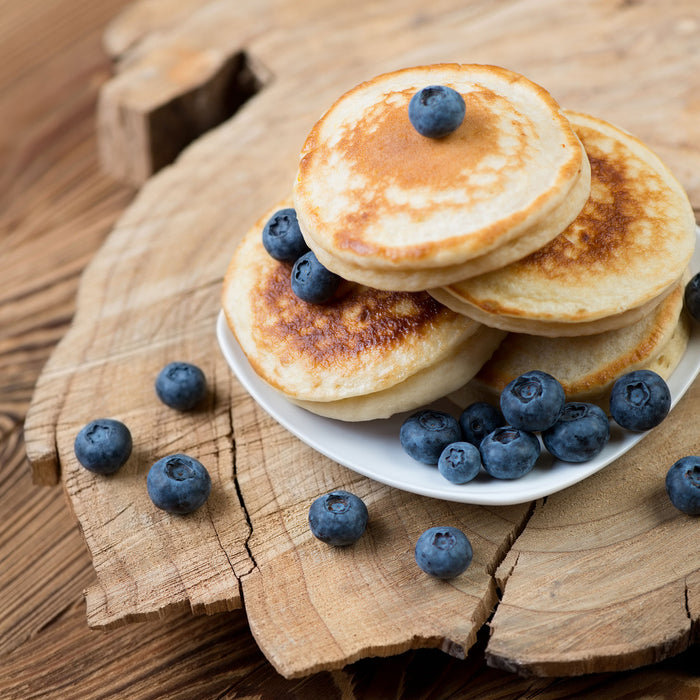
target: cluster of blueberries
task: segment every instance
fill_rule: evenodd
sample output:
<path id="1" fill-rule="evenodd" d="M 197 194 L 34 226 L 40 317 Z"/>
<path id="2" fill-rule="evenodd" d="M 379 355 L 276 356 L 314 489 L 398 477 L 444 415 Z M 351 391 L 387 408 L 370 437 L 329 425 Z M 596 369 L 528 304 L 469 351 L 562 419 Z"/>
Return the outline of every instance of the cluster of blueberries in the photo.
<path id="1" fill-rule="evenodd" d="M 197 460 L 185 454 L 177 453 L 161 458 L 149 468 L 146 482 L 148 495 L 155 506 L 170 513 L 183 514 L 192 512 L 205 503 L 211 490 L 211 478 L 206 468 Z M 92 472 L 105 475 L 115 473 L 126 463 L 131 453 L 133 444 L 130 431 L 124 423 L 113 419 L 96 419 L 84 426 L 78 433 L 74 442 L 74 452 L 81 465 Z M 190 411 L 204 399 L 207 390 L 205 376 L 201 369 L 192 364 L 184 362 L 171 362 L 160 371 L 155 382 L 156 394 L 165 405 L 180 411 Z"/>
<path id="2" fill-rule="evenodd" d="M 540 433 L 544 447 L 556 458 L 564 462 L 580 463 L 591 459 L 602 451 L 610 437 L 609 418 L 599 406 L 584 402 L 566 402 L 563 388 L 555 378 L 545 372 L 534 370 L 513 379 L 500 394 L 500 410 L 487 402 L 476 402 L 467 407 L 458 419 L 445 412 L 427 409 L 416 412 L 403 422 L 400 432 L 400 441 L 405 452 L 417 461 L 437 466 L 440 474 L 453 483 L 462 484 L 471 481 L 483 470 L 492 477 L 500 479 L 518 479 L 534 469 L 542 448 L 536 433 Z M 633 432 L 644 432 L 660 424 L 670 411 L 671 397 L 668 386 L 661 376 L 650 370 L 635 370 L 620 377 L 613 386 L 610 397 L 610 414 L 618 425 Z M 700 457 L 688 456 L 677 461 L 668 471 L 665 482 L 668 496 L 675 507 L 687 514 L 700 514 Z"/>
<path id="3" fill-rule="evenodd" d="M 487 402 L 476 402 L 467 407 L 458 419 L 447 413 L 429 409 L 419 411 L 408 418 L 401 427 L 400 438 L 403 449 L 413 458 L 423 463 L 437 465 L 441 474 L 451 482 L 461 484 L 473 480 L 483 467 L 486 473 L 497 479 L 517 479 L 530 472 L 540 456 L 541 446 L 536 434 L 540 433 L 545 447 L 555 458 L 568 462 L 583 462 L 591 459 L 601 452 L 609 440 L 610 432 L 608 417 L 598 405 L 585 402 L 566 402 L 564 389 L 554 377 L 538 369 L 525 373 L 510 382 L 500 394 L 500 410 Z M 613 388 L 610 400 L 611 416 L 624 428 L 635 431 L 647 430 L 662 422 L 670 408 L 670 393 L 664 379 L 650 370 L 636 370 L 618 379 Z"/>

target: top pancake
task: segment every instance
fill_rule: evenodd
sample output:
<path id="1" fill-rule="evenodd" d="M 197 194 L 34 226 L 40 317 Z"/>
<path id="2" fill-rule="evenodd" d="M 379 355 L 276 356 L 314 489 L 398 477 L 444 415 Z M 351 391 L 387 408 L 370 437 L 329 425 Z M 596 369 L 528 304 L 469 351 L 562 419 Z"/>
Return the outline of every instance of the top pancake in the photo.
<path id="1" fill-rule="evenodd" d="M 566 113 L 587 150 L 592 172 L 591 196 L 580 214 L 562 234 L 538 251 L 501 269 L 435 290 L 435 296 L 450 307 L 491 326 L 511 331 L 554 336 L 590 334 L 622 327 L 640 318 L 664 296 L 682 276 L 691 258 L 695 243 L 695 222 L 692 208 L 682 187 L 658 158 L 635 137 L 603 121 L 584 114 Z"/>
<path id="2" fill-rule="evenodd" d="M 502 335 L 444 307 L 426 293 L 385 292 L 345 282 L 334 300 L 322 305 L 305 303 L 292 292 L 290 281 L 291 265 L 275 261 L 262 246 L 261 230 L 274 209 L 252 228 L 235 251 L 224 280 L 222 304 L 229 325 L 251 365 L 261 378 L 294 401 L 332 402 L 379 392 L 398 385 L 445 360 L 450 361 L 458 352 L 469 352 L 468 346 L 484 330 L 490 334 L 488 344 L 479 343 L 478 363 L 467 370 L 465 360 L 454 364 L 454 377 L 445 391 L 456 389 L 471 378 L 499 343 Z M 419 406 L 423 398 L 419 394 L 415 399 Z M 432 386 L 423 388 L 430 395 Z"/>
<path id="3" fill-rule="evenodd" d="M 346 266 L 385 271 L 406 271 L 454 266 L 492 251 L 521 236 L 561 206 L 580 179 L 585 152 L 557 103 L 543 88 L 508 70 L 491 66 L 445 64 L 407 69 L 378 76 L 343 95 L 314 126 L 304 145 L 294 191 L 294 203 L 302 231 L 310 246 L 331 270 L 333 258 Z M 408 119 L 408 102 L 418 90 L 434 83 L 457 89 L 466 102 L 466 117 L 458 129 L 440 140 L 422 137 Z"/>
<path id="4" fill-rule="evenodd" d="M 439 267 L 405 270 L 381 270 L 369 268 L 339 260 L 317 245 L 313 247 L 321 263 L 343 278 L 380 289 L 391 290 L 417 291 L 447 285 L 497 269 L 522 258 L 546 245 L 569 225 L 580 212 L 590 194 L 590 166 L 588 159 L 583 158 L 580 175 L 563 202 L 549 213 L 542 221 L 538 221 L 516 238 L 497 248 L 461 263 Z"/>

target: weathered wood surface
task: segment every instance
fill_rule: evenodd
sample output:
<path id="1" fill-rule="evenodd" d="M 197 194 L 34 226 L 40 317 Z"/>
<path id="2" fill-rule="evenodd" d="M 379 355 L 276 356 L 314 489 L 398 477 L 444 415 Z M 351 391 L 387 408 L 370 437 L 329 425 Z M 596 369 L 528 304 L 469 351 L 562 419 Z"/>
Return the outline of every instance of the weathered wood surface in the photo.
<path id="1" fill-rule="evenodd" d="M 278 54 L 295 23 L 284 25 L 290 14 L 274 15 L 267 33 L 243 47 L 270 70 L 272 82 L 227 125 L 194 146 L 176 167 L 151 180 L 117 225 L 84 278 L 75 323 L 44 372 L 27 429 L 29 449 L 45 480 L 60 456 L 70 503 L 75 508 L 82 482 L 71 464 L 70 435 L 92 408 L 120 411 L 137 428 L 139 449 L 123 478 L 133 489 L 151 457 L 172 439 L 213 455 L 223 500 L 211 506 L 208 527 L 225 535 L 218 552 L 234 553 L 226 571 L 215 561 L 207 562 L 212 575 L 241 580 L 249 621 L 261 647 L 287 673 L 296 654 L 279 647 L 276 625 L 283 610 L 282 630 L 330 620 L 331 660 L 315 658 L 302 672 L 366 654 L 397 653 L 408 646 L 393 614 L 412 605 L 428 584 L 405 566 L 414 535 L 437 507 L 465 524 L 481 552 L 468 580 L 450 592 L 475 616 L 465 630 L 449 615 L 430 613 L 417 643 L 471 642 L 496 591 L 488 575 L 505 553 L 508 536 L 523 525 L 527 509 L 479 509 L 432 502 L 376 486 L 314 455 L 284 434 L 246 398 L 217 357 L 213 337 L 198 337 L 217 305 L 211 299 L 240 226 L 256 217 L 260 203 L 287 191 L 300 138 L 344 78 L 347 86 L 389 66 L 435 60 L 437 49 L 427 45 L 456 22 L 459 48 L 441 42 L 440 59 L 495 61 L 519 69 L 555 89 L 536 69 L 543 69 L 547 6 L 535 20 L 532 3 L 515 3 L 490 10 L 477 4 L 458 10 L 439 3 L 427 13 L 411 6 L 403 18 L 371 15 L 367 20 L 367 43 L 378 55 L 357 58 L 348 16 L 338 17 L 340 68 L 295 91 L 279 79 L 318 59 L 307 42 L 308 57 L 295 52 L 287 64 Z M 523 679 L 483 666 L 485 634 L 465 662 L 428 650 L 357 662 L 341 670 L 289 682 L 275 674 L 255 646 L 240 611 L 197 618 L 182 613 L 102 634 L 88 630 L 79 590 L 89 586 L 88 612 L 95 625 L 151 615 L 174 606 L 210 612 L 236 604 L 236 593 L 220 599 L 221 589 L 204 577 L 175 582 L 179 562 L 173 551 L 156 551 L 172 532 L 150 514 L 148 557 L 167 562 L 161 599 L 138 595 L 139 574 L 94 555 L 116 535 L 94 525 L 120 512 L 116 504 L 80 519 L 98 574 L 97 581 L 57 489 L 32 489 L 22 451 L 21 424 L 40 365 L 68 323 L 78 273 L 130 196 L 95 173 L 91 112 L 96 86 L 106 78 L 106 65 L 97 49 L 95 19 L 81 4 L 63 0 L 87 39 L 56 57 L 34 50 L 35 72 L 8 72 L 3 112 L 23 138 L 2 145 L 10 163 L 5 181 L 13 183 L 3 214 L 3 238 L 10 242 L 12 255 L 2 258 L 3 353 L 9 370 L 3 384 L 3 511 L 12 514 L 0 545 L 6 566 L 0 573 L 4 616 L 0 688 L 7 697 L 89 697 L 128 690 L 131 697 L 245 695 L 349 696 L 513 697 L 528 693 L 544 697 L 698 696 L 697 647 L 664 664 L 634 672 L 569 680 Z M 604 667 L 594 653 L 602 638 L 623 637 L 624 648 L 604 651 L 602 661 L 631 665 L 648 662 L 684 648 L 698 619 L 697 529 L 660 502 L 657 477 L 669 460 L 698 443 L 690 422 L 698 401 L 695 389 L 655 442 L 584 486 L 537 503 L 525 530 L 499 568 L 497 579 L 508 582 L 485 655 L 504 665 L 523 649 L 508 631 L 549 640 L 518 668 L 541 673 L 575 673 Z M 558 35 L 560 91 L 567 71 L 581 82 L 580 102 L 568 105 L 614 119 L 605 105 L 626 108 L 596 86 L 618 73 L 618 93 L 635 94 L 651 109 L 665 104 L 682 130 L 656 132 L 653 118 L 628 106 L 618 122 L 641 135 L 665 156 L 699 204 L 691 164 L 698 156 L 692 101 L 697 63 L 691 5 L 661 10 L 644 4 L 596 10 L 606 21 L 550 14 L 565 37 L 589 29 L 586 57 L 618 55 L 652 70 L 649 39 L 658 31 L 658 65 L 651 75 L 615 65 L 587 85 L 584 59 Z M 374 645 L 358 643 L 334 616 L 333 602 L 348 603 L 348 587 L 330 585 L 318 569 L 330 553 L 309 540 L 304 525 L 306 498 L 325 487 L 346 484 L 363 493 L 379 513 L 366 544 L 339 566 L 356 565 L 376 583 L 351 590 L 350 605 L 363 603 L 360 634 L 382 633 Z M 206 412 L 185 418 L 171 415 L 151 400 L 150 385 L 128 360 L 157 364 L 174 348 L 202 357 L 214 390 Z M 418 48 L 401 39 L 394 48 L 380 45 L 379 34 L 393 37 L 396 28 L 433 27 Z M 238 485 L 253 535 L 226 479 L 226 460 L 234 458 L 230 438 L 234 438 Z M 10 18 L 49 30 L 54 20 L 25 5 Z M 666 103 L 648 98 L 648 85 L 656 81 L 676 97 Z M 316 25 L 320 53 L 335 22 L 326 14 Z M 226 215 L 197 208 L 211 197 L 218 207 L 230 197 Z M 293 104 L 285 119 L 268 115 L 282 98 Z M 648 32 L 645 54 L 628 43 L 621 26 L 638 40 Z M 628 599 L 615 598 L 614 577 L 623 573 Z M 103 275 L 109 283 L 96 298 L 85 290 Z M 173 279 L 186 303 L 166 303 Z M 186 229 L 206 250 L 186 246 L 178 253 Z M 376 587 L 401 583 L 399 602 Z M 109 347 L 90 316 L 99 309 L 99 325 L 113 335 Z M 640 648 L 638 634 L 653 632 L 659 623 L 662 633 Z M 277 134 L 267 156 L 249 151 Z M 562 636 L 550 628 L 565 612 L 568 623 Z M 514 48 L 517 21 L 531 33 Z M 233 504 L 234 529 L 222 514 L 223 503 Z M 124 547 L 126 562 L 136 561 L 142 549 Z M 590 591 L 592 581 L 606 596 L 606 609 Z M 55 86 L 57 91 L 37 96 L 36 84 Z M 136 519 L 125 510 L 121 523 L 131 527 Z M 679 36 L 662 34 L 661 27 L 678 27 Z M 391 516 L 399 504 L 403 522 L 398 526 Z M 366 622 L 367 609 L 386 614 Z M 270 458 L 283 474 L 264 468 Z M 51 443 L 57 425 L 58 454 Z M 269 163 L 273 148 L 281 160 Z"/>

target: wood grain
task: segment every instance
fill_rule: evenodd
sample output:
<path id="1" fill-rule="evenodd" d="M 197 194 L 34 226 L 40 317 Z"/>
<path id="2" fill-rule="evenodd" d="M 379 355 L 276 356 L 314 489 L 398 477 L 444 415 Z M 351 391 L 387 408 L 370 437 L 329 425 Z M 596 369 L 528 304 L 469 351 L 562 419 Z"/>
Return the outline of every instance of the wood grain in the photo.
<path id="1" fill-rule="evenodd" d="M 60 490 L 33 489 L 23 441 L 23 422 L 36 379 L 48 355 L 65 330 L 73 313 L 77 280 L 81 270 L 107 234 L 119 211 L 128 204 L 132 192 L 100 177 L 95 160 L 94 111 L 97 87 L 109 77 L 109 65 L 100 49 L 102 27 L 118 8 L 117 2 L 82 8 L 75 3 L 49 8 L 42 2 L 10 3 L 3 8 L 0 53 L 0 160 L 0 261 L 0 466 L 2 530 L 0 537 L 0 600 L 2 607 L 0 646 L 3 656 L 46 627 L 76 601 L 81 585 L 95 576 L 78 532 Z"/>
<path id="2" fill-rule="evenodd" d="M 152 6 L 149 13 L 142 5 L 113 23 L 112 30 L 107 36 L 107 46 L 125 46 L 116 63 L 118 75 L 101 90 L 97 111 L 99 152 L 102 168 L 108 175 L 139 186 L 155 172 L 173 161 L 182 149 L 201 135 L 226 120 L 270 78 L 262 67 L 249 60 L 243 50 L 247 36 L 254 28 L 247 5 L 224 2 L 202 4 L 188 13 L 189 5 L 183 2 L 173 14 L 173 1 Z M 157 17 L 163 17 L 168 27 L 161 27 L 156 42 L 147 37 L 135 45 L 128 37 L 137 36 L 148 26 L 157 25 Z M 185 21 L 173 22 L 173 15 L 186 17 Z M 262 20 L 264 15 L 257 12 L 252 16 Z"/>
<path id="3" fill-rule="evenodd" d="M 129 189 L 116 187 L 97 174 L 93 125 L 95 89 L 108 75 L 99 47 L 100 22 L 76 0 L 60 0 L 61 13 L 72 19 L 56 32 L 54 15 L 41 18 L 43 5 L 26 3 L 2 19 L 3 28 L 10 24 L 14 47 L 23 46 L 20 36 L 53 37 L 65 52 L 49 50 L 51 40 L 37 41 L 36 52 L 23 48 L 27 72 L 7 78 L 10 88 L 0 93 L 15 98 L 2 103 L 3 123 L 14 124 L 19 137 L 1 142 L 9 164 L 1 176 L 13 186 L 0 216 L 3 247 L 1 284 L 2 375 L 1 474 L 4 483 L 0 511 L 11 515 L 0 539 L 0 598 L 14 614 L 3 615 L 0 690 L 3 697 L 102 697 L 129 692 L 130 697 L 247 697 L 251 696 L 346 697 L 537 697 L 698 697 L 697 646 L 665 663 L 635 672 L 588 676 L 578 679 L 525 679 L 483 666 L 484 633 L 464 662 L 435 651 L 411 651 L 386 659 L 364 659 L 335 672 L 322 672 L 301 680 L 286 680 L 277 674 L 257 649 L 240 611 L 199 618 L 178 612 L 166 621 L 142 623 L 104 633 L 88 630 L 80 590 L 94 584 L 94 572 L 59 490 L 32 489 L 22 446 L 21 424 L 38 371 L 65 328 L 72 312 L 77 276 L 131 196 Z M 552 533 L 576 533 L 576 520 L 566 520 L 572 503 L 562 503 Z M 698 620 L 697 571 L 687 575 L 689 619 Z M 257 517 L 275 530 L 279 519 L 264 504 Z M 530 523 L 517 544 L 537 551 L 537 545 L 523 537 L 531 533 Z M 61 85 L 61 92 L 36 90 L 42 84 Z M 55 451 L 48 447 L 50 473 L 55 474 Z M 222 375 L 214 372 L 213 385 L 219 395 Z M 647 19 L 650 6 L 644 4 L 635 11 Z M 117 6 L 104 3 L 99 11 L 110 14 Z M 506 585 L 507 594 L 515 592 L 513 575 Z M 612 513 L 605 531 L 616 533 Z M 680 449 L 694 438 L 685 436 L 674 449 Z M 491 26 L 474 11 L 473 22 Z M 465 53 L 472 43 L 485 37 L 467 37 Z M 0 61 L 0 65 L 19 68 L 19 62 Z M 8 240 L 14 257 L 4 256 Z M 281 190 L 286 186 L 281 177 L 274 186 Z M 659 53 L 674 53 L 663 43 Z M 569 570 L 567 586 L 575 576 L 575 570 Z M 170 217 L 166 202 L 158 207 Z M 254 216 L 253 205 L 242 216 Z"/>
<path id="4" fill-rule="evenodd" d="M 537 505 L 530 520 L 496 574 L 505 591 L 491 625 L 493 633 L 486 652 L 491 663 L 504 668 L 518 667 L 540 675 L 559 675 L 619 669 L 621 665 L 649 664 L 678 652 L 698 641 L 698 611 L 690 601 L 697 601 L 700 556 L 695 545 L 700 535 L 700 519 L 682 514 L 672 506 L 664 491 L 664 479 L 668 466 L 698 445 L 688 441 L 687 428 L 695 413 L 700 390 L 697 382 L 664 423 L 663 430 L 653 431 L 644 441 L 609 467 L 574 488 L 553 495 Z M 635 644 L 634 640 L 645 639 L 644 646 Z"/>
<path id="5" fill-rule="evenodd" d="M 244 601 L 252 632 L 266 656 L 283 676 L 294 677 L 338 667 L 339 657 L 347 663 L 368 656 L 395 654 L 417 647 L 436 647 L 463 659 L 498 600 L 492 574 L 527 518 L 529 505 L 490 509 L 438 501 L 401 492 L 354 474 L 305 447 L 280 442 L 278 425 L 239 393 L 233 400 L 240 488 L 253 531 L 248 545 L 255 558 L 255 568 L 242 579 Z M 315 497 L 338 487 L 360 495 L 371 513 L 367 532 L 355 546 L 339 550 L 325 546 L 309 534 L 307 509 Z M 476 556 L 467 574 L 450 583 L 416 575 L 412 549 L 422 531 L 439 522 L 462 527 L 472 542 Z"/>

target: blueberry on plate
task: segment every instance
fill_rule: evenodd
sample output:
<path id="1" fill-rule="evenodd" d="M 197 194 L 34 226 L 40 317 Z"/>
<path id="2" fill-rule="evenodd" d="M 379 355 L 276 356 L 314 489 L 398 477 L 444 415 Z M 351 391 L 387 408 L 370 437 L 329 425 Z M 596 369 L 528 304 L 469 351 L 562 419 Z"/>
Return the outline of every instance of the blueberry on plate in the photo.
<path id="1" fill-rule="evenodd" d="M 446 86 L 438 85 L 433 85 L 424 88 L 415 93 L 409 102 L 408 111 L 409 120 L 418 133 L 428 138 L 441 138 L 456 130 L 461 124 L 464 118 L 466 109 L 464 100 L 458 92 Z"/>
<path id="2" fill-rule="evenodd" d="M 565 392 L 559 381 L 547 373 L 537 370 L 524 373 L 512 381 L 502 390 L 500 398 L 500 405 L 504 418 L 509 425 L 528 431 L 541 431 L 545 430 L 555 423 L 565 403 Z"/>
<path id="3" fill-rule="evenodd" d="M 442 452 L 438 461 L 438 470 L 441 475 L 451 482 L 457 484 L 464 484 L 474 479 L 479 473 L 481 466 L 481 460 L 478 448 L 470 442 L 456 442 L 447 446 Z"/>
<path id="4" fill-rule="evenodd" d="M 433 465 L 437 464 L 443 450 L 450 444 L 461 440 L 461 429 L 456 418 L 445 412 L 428 409 L 424 409 L 413 414 L 405 420 L 400 429 L 400 442 L 405 452 L 414 459 L 420 462 Z"/>
<path id="5" fill-rule="evenodd" d="M 620 377 L 614 384 L 610 395 L 609 404 L 611 416 L 621 427 L 634 432 L 642 432 L 650 429 L 660 424 L 669 413 L 671 404 L 671 395 L 667 384 L 661 376 L 650 370 L 635 370 Z"/>
<path id="6" fill-rule="evenodd" d="M 278 261 L 292 263 L 308 251 L 309 249 L 304 239 L 299 226 L 296 212 L 294 208 L 285 208 L 279 210 L 272 215 L 263 228 L 262 237 L 263 246 L 270 256 Z"/>
<path id="7" fill-rule="evenodd" d="M 434 577 L 444 579 L 454 578 L 466 570 L 472 561 L 473 553 L 470 541 L 460 529 L 449 526 L 444 527 L 432 527 L 423 532 L 416 542 L 415 549 L 415 560 L 419 567 L 426 573 Z"/>
<path id="8" fill-rule="evenodd" d="M 684 293 L 684 301 L 685 307 L 690 314 L 695 320 L 700 321 L 700 273 L 696 273 L 686 285 Z"/>
<path id="9" fill-rule="evenodd" d="M 556 458 L 562 461 L 580 463 L 591 459 L 602 451 L 610 438 L 610 430 L 608 417 L 600 407 L 594 404 L 583 402 L 570 402 L 565 404 L 559 418 L 555 424 L 542 433 L 543 442 L 548 451 Z"/>
<path id="10" fill-rule="evenodd" d="M 292 290 L 296 296 L 306 302 L 318 304 L 324 303 L 333 297 L 342 281 L 340 277 L 323 266 L 318 260 L 313 251 L 309 251 L 300 257 L 294 264 L 291 275 L 291 284 Z"/>
<path id="11" fill-rule="evenodd" d="M 334 546 L 344 546 L 352 544 L 358 540 L 365 531 L 368 520 L 368 510 L 363 500 L 351 493 L 343 490 L 337 490 L 317 498 L 312 504 L 309 510 L 308 519 L 312 534 L 318 539 L 327 544 Z"/>
<path id="12" fill-rule="evenodd" d="M 465 440 L 478 447 L 482 439 L 496 428 L 505 425 L 506 422 L 501 412 L 494 406 L 487 402 L 479 401 L 473 403 L 466 407 L 460 416 L 459 421 L 463 434 Z"/>
<path id="13" fill-rule="evenodd" d="M 91 472 L 102 474 L 112 474 L 124 465 L 130 456 L 132 449 L 132 436 L 126 425 L 119 421 L 111 419 L 98 419 L 90 422 L 79 431 L 74 442 L 74 452 L 81 465 Z"/>
<path id="14" fill-rule="evenodd" d="M 178 453 L 164 457 L 153 464 L 150 469 L 147 476 L 147 491 L 150 498 L 156 507 L 170 513 L 179 514 L 187 514 L 196 510 L 206 502 L 211 490 L 211 480 L 207 469 L 197 460 L 187 455 Z"/>
<path id="15" fill-rule="evenodd" d="M 159 373 L 155 382 L 155 390 L 159 398 L 163 403 L 176 410 L 185 411 L 192 409 L 205 397 L 207 389 L 205 376 L 200 368 L 190 363 L 177 361 L 167 364 Z"/>
<path id="16" fill-rule="evenodd" d="M 700 456 L 686 456 L 674 463 L 667 473 L 665 480 L 665 487 L 672 504 L 679 510 L 690 515 L 700 515 Z"/>
<path id="17" fill-rule="evenodd" d="M 533 468 L 540 454 L 541 450 L 539 441 L 533 433 L 510 426 L 504 426 L 496 429 L 482 440 L 480 447 L 481 460 L 486 472 L 494 478 L 503 479 L 517 479 L 530 472 Z"/>

